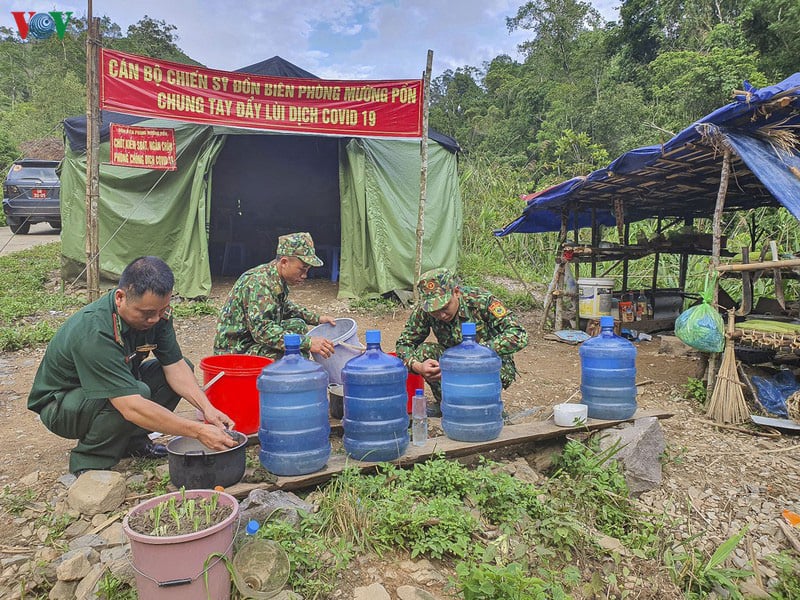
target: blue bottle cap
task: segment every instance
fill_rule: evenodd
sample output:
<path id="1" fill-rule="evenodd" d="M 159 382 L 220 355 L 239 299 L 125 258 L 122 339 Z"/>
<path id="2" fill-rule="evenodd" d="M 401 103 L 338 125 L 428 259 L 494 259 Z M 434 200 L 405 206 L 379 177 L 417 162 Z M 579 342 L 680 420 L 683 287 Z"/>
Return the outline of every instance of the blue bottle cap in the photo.
<path id="1" fill-rule="evenodd" d="M 424 395 L 424 390 L 422 389 L 416 389 L 415 394 L 416 396 L 420 396 Z"/>
<path id="2" fill-rule="evenodd" d="M 296 334 L 284 334 L 284 341 L 286 349 L 299 349 L 301 340 L 300 335 Z"/>
<path id="3" fill-rule="evenodd" d="M 247 523 L 246 530 L 247 535 L 253 535 L 260 529 L 260 524 L 255 520 L 251 520 Z"/>
<path id="4" fill-rule="evenodd" d="M 380 330 L 367 330 L 365 334 L 367 344 L 379 344 L 381 341 L 381 334 Z"/>
<path id="5" fill-rule="evenodd" d="M 470 335 L 472 336 L 476 335 L 476 324 L 473 322 L 464 322 L 462 325 L 462 335 Z"/>
<path id="6" fill-rule="evenodd" d="M 608 327 L 613 328 L 614 326 L 614 320 L 613 316 L 601 316 L 600 319 L 600 327 L 603 328 Z"/>

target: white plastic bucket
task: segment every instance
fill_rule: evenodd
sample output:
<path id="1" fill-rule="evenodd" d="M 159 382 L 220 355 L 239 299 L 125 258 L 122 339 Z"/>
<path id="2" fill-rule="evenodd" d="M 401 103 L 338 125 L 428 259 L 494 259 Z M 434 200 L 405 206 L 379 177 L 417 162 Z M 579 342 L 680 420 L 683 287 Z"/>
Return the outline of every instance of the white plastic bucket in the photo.
<path id="1" fill-rule="evenodd" d="M 587 319 L 596 319 L 602 316 L 611 316 L 611 305 L 614 282 L 613 278 L 580 278 L 577 280 L 579 292 L 579 317 Z"/>
<path id="2" fill-rule="evenodd" d="M 325 323 L 319 325 L 310 330 L 307 334 L 312 337 L 323 337 L 330 340 L 334 345 L 334 354 L 328 359 L 317 353 L 312 354 L 315 361 L 319 363 L 328 374 L 330 384 L 342 384 L 341 370 L 349 360 L 361 354 L 364 347 L 359 341 L 357 335 L 357 323 L 351 318 L 337 318 L 335 326 Z"/>

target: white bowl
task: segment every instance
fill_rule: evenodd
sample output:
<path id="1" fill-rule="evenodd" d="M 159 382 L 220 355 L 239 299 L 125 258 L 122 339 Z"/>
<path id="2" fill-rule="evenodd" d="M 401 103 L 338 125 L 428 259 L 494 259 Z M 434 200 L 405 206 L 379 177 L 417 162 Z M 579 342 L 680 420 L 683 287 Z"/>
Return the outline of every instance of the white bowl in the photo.
<path id="1" fill-rule="evenodd" d="M 588 414 L 588 408 L 586 404 L 562 403 L 554 406 L 554 419 L 556 425 L 564 427 L 573 427 L 581 425 L 586 422 Z"/>

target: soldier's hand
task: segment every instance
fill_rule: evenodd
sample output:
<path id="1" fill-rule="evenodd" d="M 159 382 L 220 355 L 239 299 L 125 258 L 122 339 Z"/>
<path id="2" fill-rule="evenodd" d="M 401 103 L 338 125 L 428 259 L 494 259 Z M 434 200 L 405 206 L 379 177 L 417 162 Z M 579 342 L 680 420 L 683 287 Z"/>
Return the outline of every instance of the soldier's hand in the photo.
<path id="1" fill-rule="evenodd" d="M 415 364 L 417 373 L 423 376 L 426 381 L 437 381 L 441 379 L 441 370 L 439 364 L 439 362 L 433 359 L 427 359 L 424 361 Z"/>
<path id="2" fill-rule="evenodd" d="M 211 424 L 207 424 L 202 426 L 197 438 L 200 442 L 212 450 L 217 451 L 222 451 L 237 445 L 238 441 L 234 439 L 223 430 Z"/>
<path id="3" fill-rule="evenodd" d="M 334 344 L 328 339 L 320 337 L 311 337 L 311 353 L 318 354 L 325 358 L 328 358 L 334 354 Z"/>
<path id="4" fill-rule="evenodd" d="M 335 318 L 327 315 L 324 315 L 320 316 L 320 324 L 325 323 L 327 323 L 333 326 L 335 326 L 336 322 Z"/>

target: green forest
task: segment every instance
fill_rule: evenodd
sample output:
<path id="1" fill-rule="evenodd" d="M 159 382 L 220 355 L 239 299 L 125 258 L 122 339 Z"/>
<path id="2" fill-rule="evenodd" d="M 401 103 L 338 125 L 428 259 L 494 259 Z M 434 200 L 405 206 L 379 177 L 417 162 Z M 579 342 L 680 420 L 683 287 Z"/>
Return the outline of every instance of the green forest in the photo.
<path id="1" fill-rule="evenodd" d="M 622 0 L 618 21 L 605 21 L 590 3 L 577 0 L 536 0 L 520 5 L 515 14 L 496 26 L 526 33 L 521 62 L 503 54 L 485 63 L 446 71 L 431 82 L 430 125 L 456 138 L 464 150 L 460 165 L 462 192 L 465 204 L 464 267 L 467 272 L 501 262 L 490 232 L 514 219 L 524 207 L 519 196 L 608 164 L 617 155 L 636 147 L 665 141 L 696 119 L 727 103 L 746 80 L 757 87 L 773 84 L 795 72 L 800 54 L 800 2 L 785 0 Z M 23 42 L 11 28 L 0 29 L 0 171 L 23 154 L 26 141 L 61 136 L 60 123 L 63 118 L 85 112 L 85 20 L 72 18 L 65 38 Z M 100 20 L 103 46 L 162 59 L 198 64 L 180 50 L 180 35 L 174 25 L 145 16 L 125 31 L 107 18 Z M 553 253 L 552 241 L 545 236 L 510 236 L 514 238 L 543 237 L 539 240 L 508 239 L 507 252 L 526 269 L 537 264 L 530 276 L 545 279 L 550 267 L 534 257 Z"/>

